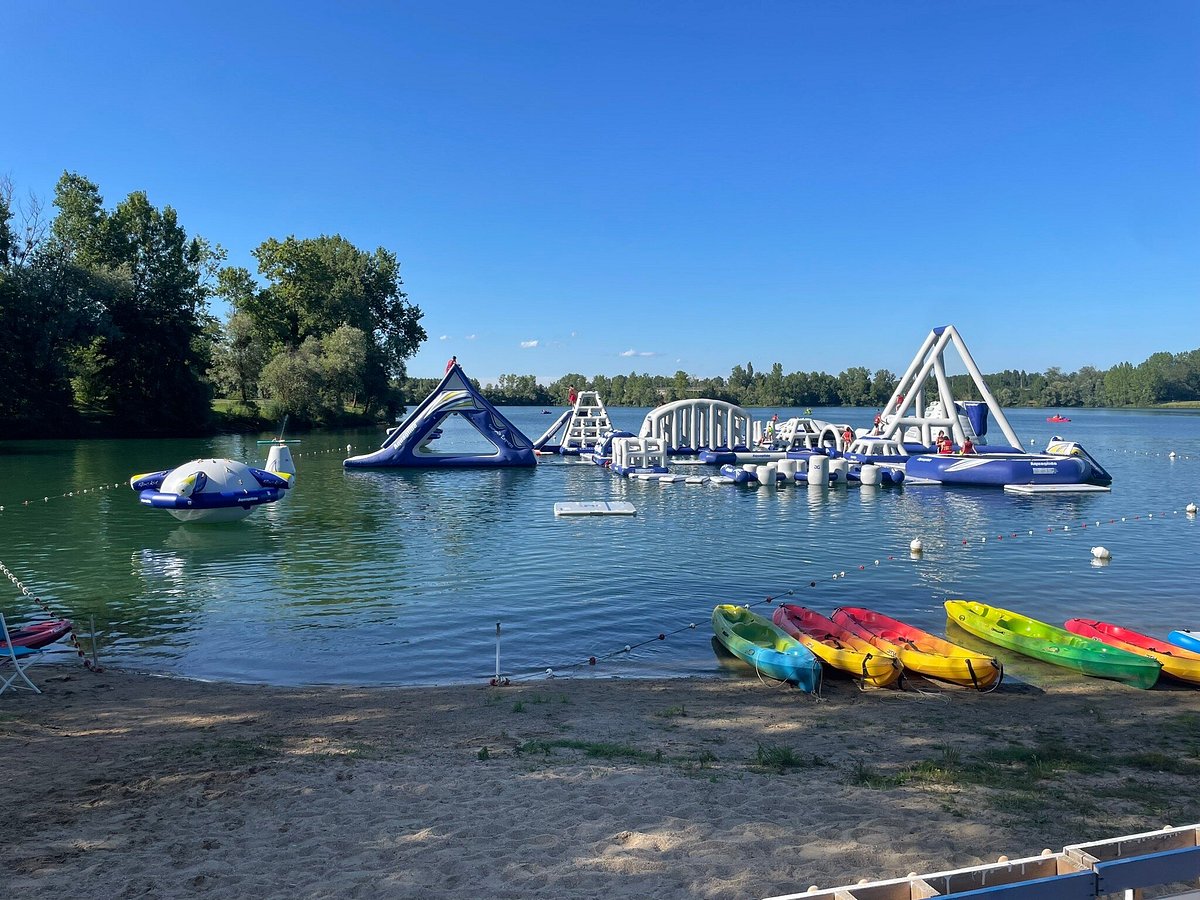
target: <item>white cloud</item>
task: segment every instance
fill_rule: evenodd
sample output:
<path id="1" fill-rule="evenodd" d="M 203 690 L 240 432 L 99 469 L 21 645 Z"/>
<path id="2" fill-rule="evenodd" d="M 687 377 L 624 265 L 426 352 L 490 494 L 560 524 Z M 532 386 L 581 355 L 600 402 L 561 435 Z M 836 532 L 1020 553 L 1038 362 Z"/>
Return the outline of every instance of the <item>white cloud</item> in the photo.
<path id="1" fill-rule="evenodd" d="M 577 331 L 571 331 L 569 336 L 573 338 L 577 337 Z"/>
<path id="2" fill-rule="evenodd" d="M 539 341 L 535 339 L 534 340 L 520 341 L 520 348 L 526 349 L 535 348 L 539 346 Z"/>
<path id="3" fill-rule="evenodd" d="M 658 355 L 657 352 L 651 351 L 639 351 L 631 348 L 627 350 L 620 352 L 619 356 L 627 358 L 632 357 L 653 357 Z"/>
<path id="4" fill-rule="evenodd" d="M 473 333 L 465 336 L 465 339 L 471 341 L 476 340 L 477 336 L 477 335 Z"/>
<path id="5" fill-rule="evenodd" d="M 441 341 L 445 341 L 449 339 L 449 335 L 442 334 L 439 339 Z"/>

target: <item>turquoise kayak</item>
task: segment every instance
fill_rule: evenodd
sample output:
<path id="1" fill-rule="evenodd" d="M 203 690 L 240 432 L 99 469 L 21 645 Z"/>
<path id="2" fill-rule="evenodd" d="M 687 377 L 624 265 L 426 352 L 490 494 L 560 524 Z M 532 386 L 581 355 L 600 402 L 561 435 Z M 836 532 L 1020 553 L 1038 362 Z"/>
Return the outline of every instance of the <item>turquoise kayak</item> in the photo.
<path id="1" fill-rule="evenodd" d="M 762 673 L 778 680 L 790 682 L 806 692 L 813 692 L 818 688 L 821 678 L 821 664 L 809 649 L 768 620 L 743 607 L 729 604 L 715 606 L 712 616 L 713 631 L 718 641 L 734 655 Z"/>

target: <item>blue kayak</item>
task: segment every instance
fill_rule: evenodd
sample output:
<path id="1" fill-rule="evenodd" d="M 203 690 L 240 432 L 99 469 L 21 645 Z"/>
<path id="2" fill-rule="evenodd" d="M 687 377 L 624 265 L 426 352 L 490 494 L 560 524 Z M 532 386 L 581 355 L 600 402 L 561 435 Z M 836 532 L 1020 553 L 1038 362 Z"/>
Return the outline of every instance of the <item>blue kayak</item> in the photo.
<path id="1" fill-rule="evenodd" d="M 1173 644 L 1179 647 L 1195 652 L 1200 652 L 1200 631 L 1184 630 L 1175 630 L 1168 633 L 1168 640 Z"/>

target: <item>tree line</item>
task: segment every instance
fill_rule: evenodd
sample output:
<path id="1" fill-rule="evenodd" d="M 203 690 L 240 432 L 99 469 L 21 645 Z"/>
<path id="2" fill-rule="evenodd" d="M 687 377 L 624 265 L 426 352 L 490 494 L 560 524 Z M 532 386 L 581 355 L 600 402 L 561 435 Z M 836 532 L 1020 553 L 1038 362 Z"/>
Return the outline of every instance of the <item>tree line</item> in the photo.
<path id="1" fill-rule="evenodd" d="M 756 371 L 752 363 L 733 367 L 729 377 L 696 378 L 681 370 L 669 377 L 638 374 L 587 377 L 573 372 L 547 385 L 539 384 L 533 375 L 502 374 L 496 383 L 479 386 L 491 402 L 515 405 L 563 406 L 570 388 L 596 390 L 607 405 L 651 407 L 670 401 L 701 397 L 726 401 L 747 407 L 883 407 L 899 383 L 895 373 L 853 366 L 835 375 L 819 372 L 784 373 L 781 363 L 774 363 L 768 371 Z M 1138 365 L 1123 362 L 1103 371 L 1087 366 L 1069 374 L 1054 366 L 1043 373 L 1009 370 L 985 376 L 986 384 L 1003 407 L 1151 407 L 1165 404 L 1200 402 L 1200 349 L 1176 354 L 1157 352 Z M 950 376 L 951 389 L 957 399 L 981 399 L 969 375 Z M 427 395 L 438 383 L 438 379 L 409 379 L 405 394 L 419 398 Z M 938 395 L 932 378 L 926 388 L 931 399 Z"/>
<path id="2" fill-rule="evenodd" d="M 144 192 L 135 192 L 108 210 L 97 185 L 76 173 L 64 173 L 55 187 L 52 216 L 35 197 L 16 204 L 11 180 L 0 182 L 0 368 L 7 382 L 0 396 L 0 423 L 6 437 L 100 433 L 124 435 L 205 433 L 214 429 L 213 397 L 231 397 L 240 402 L 247 421 L 259 424 L 291 414 L 298 424 L 333 423 L 351 406 L 364 418 L 392 418 L 401 407 L 405 364 L 426 336 L 420 324 L 422 313 L 402 292 L 397 257 L 384 249 L 363 252 L 341 237 L 267 239 L 254 252 L 259 278 L 242 268 L 224 266 L 226 255 L 220 246 L 186 233 L 173 207 L 154 207 Z M 232 312 L 223 323 L 210 314 L 209 301 L 218 297 L 226 299 Z"/>
<path id="3" fill-rule="evenodd" d="M 34 197 L 15 203 L 11 181 L 0 180 L 0 367 L 6 382 L 0 394 L 0 427 L 5 437 L 208 433 L 221 425 L 254 430 L 288 415 L 296 426 L 394 420 L 399 411 L 425 397 L 441 379 L 408 379 L 405 364 L 426 338 L 420 309 L 404 294 L 396 255 L 382 248 L 364 252 L 340 236 L 268 238 L 253 251 L 258 273 L 227 265 L 222 247 L 186 233 L 173 207 L 154 207 L 144 192 L 134 192 L 109 210 L 96 184 L 76 173 L 64 173 L 55 187 L 52 216 Z M 545 386 L 532 375 L 505 374 L 480 389 L 495 404 L 563 406 L 570 388 L 596 391 L 608 405 L 650 407 L 673 400 L 706 397 L 754 407 L 883 406 L 897 385 L 894 373 L 855 365 L 835 375 L 815 371 L 786 373 L 777 361 L 766 370 L 736 364 L 727 377 L 697 377 L 681 370 L 670 376 L 567 374 Z M 1126 361 L 1103 371 L 1088 366 L 1070 374 L 1054 367 L 1043 373 L 1008 370 L 986 377 L 1002 406 L 1133 407 L 1200 401 L 1200 350 L 1176 354 L 1156 353 L 1136 366 Z M 973 386 L 965 375 L 951 378 L 957 397 L 972 398 Z M 223 322 L 211 314 L 209 303 L 220 297 L 231 310 Z M 214 398 L 225 398 L 220 419 L 214 417 Z"/>

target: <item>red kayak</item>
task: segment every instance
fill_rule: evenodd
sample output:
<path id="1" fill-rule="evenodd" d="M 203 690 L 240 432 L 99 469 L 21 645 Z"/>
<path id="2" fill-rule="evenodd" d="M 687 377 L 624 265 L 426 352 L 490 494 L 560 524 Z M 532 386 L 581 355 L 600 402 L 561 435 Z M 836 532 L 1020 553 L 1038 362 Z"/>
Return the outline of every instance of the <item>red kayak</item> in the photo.
<path id="1" fill-rule="evenodd" d="M 1153 658 L 1161 664 L 1163 674 L 1194 685 L 1200 685 L 1200 654 L 1176 646 L 1164 639 L 1160 639 L 1110 623 L 1082 618 L 1072 618 L 1065 623 L 1065 629 L 1079 635 L 1097 640 L 1114 647 Z"/>
<path id="2" fill-rule="evenodd" d="M 58 619 L 45 622 L 35 623 L 8 630 L 13 646 L 39 649 L 57 641 L 71 631 L 72 625 L 69 620 Z M 0 639 L 0 646 L 7 650 L 7 645 Z"/>
<path id="3" fill-rule="evenodd" d="M 1067 417 L 1058 414 L 1046 418 L 1046 421 L 1052 423 L 1066 423 L 1071 422 L 1071 418 Z"/>

